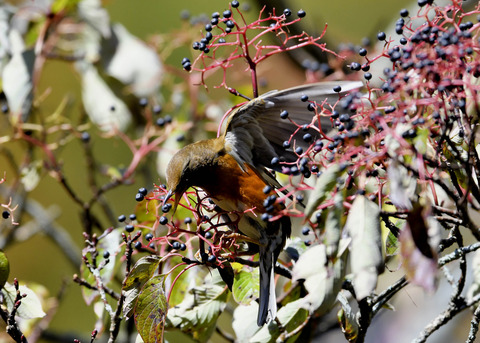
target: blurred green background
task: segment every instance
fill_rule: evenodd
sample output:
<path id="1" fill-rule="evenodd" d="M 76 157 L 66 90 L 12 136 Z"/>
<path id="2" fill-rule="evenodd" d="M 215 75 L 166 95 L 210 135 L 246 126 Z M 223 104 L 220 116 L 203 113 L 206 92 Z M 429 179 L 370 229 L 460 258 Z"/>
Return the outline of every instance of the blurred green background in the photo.
<path id="1" fill-rule="evenodd" d="M 85 339 L 94 327 L 94 317 L 91 308 L 86 306 L 81 296 L 80 287 L 71 282 L 72 275 L 79 272 L 65 258 L 51 240 L 42 235 L 38 235 L 25 242 L 9 246 L 6 251 L 11 263 L 10 283 L 14 276 L 20 280 L 37 282 L 47 287 L 53 295 L 61 289 L 63 281 L 67 284 L 64 297 L 51 325 L 52 330 Z M 359 44 L 365 36 L 375 41 L 376 34 L 397 18 L 399 10 L 407 5 L 405 0 L 354 0 L 332 1 L 304 0 L 287 2 L 294 13 L 301 8 L 307 12 L 305 22 L 310 32 L 322 32 L 326 23 L 328 26 L 326 38 L 328 42 L 327 48 L 335 50 L 339 43 L 350 43 Z M 137 1 L 129 0 L 110 0 L 104 3 L 110 14 L 112 22 L 122 23 L 130 32 L 143 40 L 147 40 L 154 34 L 180 30 L 182 26 L 181 13 L 186 10 L 194 17 L 204 13 L 208 16 L 215 11 L 221 12 L 228 8 L 228 2 L 220 0 L 176 1 L 146 0 Z M 79 79 L 73 71 L 71 65 L 64 62 L 52 61 L 45 65 L 40 82 L 40 93 L 50 87 L 52 92 L 42 105 L 41 109 L 45 114 L 54 111 L 63 97 L 68 94 L 73 101 L 71 105 L 72 115 L 79 115 L 81 104 Z M 32 196 L 45 207 L 61 205 L 57 220 L 69 233 L 80 249 L 83 247 L 82 227 L 79 209 L 51 177 L 45 174 Z M 84 161 L 79 141 L 70 143 L 62 152 L 60 156 L 66 176 L 80 196 L 87 198 L 88 190 L 84 187 L 86 180 Z M 92 134 L 95 157 L 105 164 L 121 165 L 129 162 L 131 154 L 121 141 L 107 142 Z M 139 187 L 151 187 L 150 180 L 136 179 L 134 185 L 122 187 L 109 193 L 107 197 L 112 205 L 117 211 L 116 215 L 132 213 L 135 205 L 134 196 Z M 185 47 L 171 56 L 167 63 L 175 63 L 175 67 L 179 68 L 181 59 L 190 47 Z M 250 5 L 249 15 L 257 17 L 259 8 L 263 5 L 262 1 L 240 1 Z M 5 165 L 4 161 L 0 157 L 0 165 Z"/>

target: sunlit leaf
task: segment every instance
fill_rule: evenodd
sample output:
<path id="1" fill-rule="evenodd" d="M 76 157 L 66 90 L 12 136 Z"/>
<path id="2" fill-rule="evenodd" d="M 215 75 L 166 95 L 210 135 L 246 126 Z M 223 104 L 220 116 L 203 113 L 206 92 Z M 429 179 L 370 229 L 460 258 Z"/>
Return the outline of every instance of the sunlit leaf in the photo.
<path id="1" fill-rule="evenodd" d="M 305 217 L 308 219 L 317 208 L 327 197 L 337 184 L 337 179 L 345 169 L 341 164 L 336 163 L 330 165 L 320 176 L 317 180 L 315 188 L 310 197 L 306 206 L 305 211 Z"/>
<path id="2" fill-rule="evenodd" d="M 82 99 L 85 110 L 91 121 L 104 131 L 109 131 L 116 129 L 122 131 L 126 130 L 131 120 L 131 113 L 123 101 L 119 99 L 100 76 L 94 66 L 86 62 L 77 62 L 76 65 L 82 77 Z"/>
<path id="3" fill-rule="evenodd" d="M 123 308 L 123 312 L 126 317 L 130 317 L 132 314 L 139 294 L 145 283 L 152 277 L 160 262 L 160 258 L 157 256 L 150 255 L 141 258 L 134 266 L 130 272 L 125 283 L 123 290 L 125 293 L 125 299 Z"/>
<path id="4" fill-rule="evenodd" d="M 321 315 L 329 311 L 334 306 L 337 295 L 341 288 L 345 274 L 347 253 L 346 247 L 349 240 L 342 242 L 342 247 L 335 259 L 327 260 L 326 249 L 324 244 L 313 246 L 300 256 L 292 271 L 292 280 L 304 280 L 304 286 L 309 294 L 301 299 L 300 306 L 306 309 L 311 313 L 316 313 Z"/>
<path id="5" fill-rule="evenodd" d="M 384 265 L 382 255 L 382 248 L 380 222 L 379 217 L 380 211 L 378 205 L 364 197 L 358 194 L 350 209 L 347 219 L 345 227 L 352 239 L 350 251 L 350 258 L 352 271 L 354 275 L 354 287 L 357 299 L 360 300 L 371 294 L 375 289 L 379 272 L 383 270 Z"/>
<path id="6" fill-rule="evenodd" d="M 242 305 L 249 305 L 253 299 L 258 298 L 259 291 L 258 287 L 259 283 L 259 278 L 258 267 L 253 270 L 247 270 L 244 268 L 239 273 L 235 273 L 232 292 L 234 298 L 236 302 Z"/>
<path id="7" fill-rule="evenodd" d="M 0 290 L 4 286 L 8 279 L 10 271 L 10 267 L 8 258 L 7 257 L 4 252 L 0 250 Z"/>
<path id="8" fill-rule="evenodd" d="M 213 279 L 207 280 L 205 284 L 191 289 L 183 302 L 178 306 L 171 308 L 168 313 L 166 320 L 169 327 L 179 328 L 182 332 L 187 333 L 195 340 L 199 342 L 205 342 L 210 338 L 214 331 L 218 317 L 224 310 L 228 296 L 228 292 L 216 270 L 212 272 Z"/>
<path id="9" fill-rule="evenodd" d="M 21 181 L 26 191 L 29 192 L 36 188 L 40 180 L 40 173 L 42 166 L 42 161 L 32 161 L 29 165 L 25 165 L 20 172 L 21 177 Z"/>
<path id="10" fill-rule="evenodd" d="M 158 214 L 158 210 L 157 210 L 160 205 L 160 201 L 156 199 L 152 199 L 148 200 L 144 199 L 136 205 L 135 210 L 135 214 L 138 222 L 143 223 L 147 225 L 149 224 L 153 224 L 157 219 Z M 149 194 L 148 197 L 149 197 L 153 194 Z"/>
<path id="11" fill-rule="evenodd" d="M 163 287 L 164 276 L 157 275 L 146 282 L 140 293 L 134 310 L 135 314 L 134 316 L 137 329 L 142 338 L 145 343 L 153 343 L 162 341 L 165 319 L 167 314 L 168 306 Z"/>
<path id="12" fill-rule="evenodd" d="M 412 207 L 411 199 L 414 194 L 416 185 L 415 179 L 410 175 L 406 168 L 401 165 L 396 159 L 392 159 L 389 165 L 387 170 L 390 189 L 389 198 L 396 207 L 400 209 L 411 209 Z"/>
<path id="13" fill-rule="evenodd" d="M 337 192 L 334 197 L 334 202 L 333 206 L 329 207 L 325 224 L 325 231 L 324 242 L 326 246 L 326 250 L 328 258 L 332 258 L 336 256 L 341 235 L 343 213 L 344 211 L 343 203 L 344 197 L 342 192 Z"/>
<path id="14" fill-rule="evenodd" d="M 308 311 L 301 307 L 304 300 L 300 299 L 283 306 L 277 313 L 277 317 L 286 333 L 291 332 L 299 327 L 308 317 Z M 268 325 L 264 325 L 248 342 L 255 343 L 274 342 L 278 341 L 285 342 L 295 342 L 301 332 L 301 331 L 286 340 L 281 339 L 282 332 L 275 321 L 271 321 Z"/>
<path id="15" fill-rule="evenodd" d="M 133 93 L 138 97 L 144 97 L 153 95 L 158 91 L 163 75 L 163 67 L 156 52 L 139 39 L 128 32 L 126 28 L 118 23 L 112 26 L 113 32 L 113 36 L 106 44 L 110 45 L 110 49 L 102 51 L 102 58 L 106 66 L 106 72 L 126 85 L 130 86 Z"/>
<path id="16" fill-rule="evenodd" d="M 113 278 L 115 270 L 116 264 L 115 256 L 120 250 L 121 234 L 120 230 L 112 230 L 100 240 L 97 246 L 98 257 L 97 258 L 97 264 L 103 261 L 103 253 L 108 251 L 109 255 L 110 253 L 109 262 L 98 272 L 104 284 L 108 284 Z M 99 291 L 85 287 L 81 288 L 83 297 L 87 305 L 89 305 L 99 298 Z M 80 269 L 82 277 L 86 282 L 92 285 L 96 285 L 97 283 L 95 277 L 87 267 L 83 263 Z"/>
<path id="17" fill-rule="evenodd" d="M 31 108 L 33 97 L 33 87 L 32 82 L 33 68 L 35 57 L 33 50 L 25 50 L 23 41 L 20 34 L 16 29 L 11 29 L 9 36 L 12 52 L 12 56 L 10 60 L 3 69 L 2 76 L 2 80 L 3 90 L 7 99 L 13 122 L 15 123 L 21 118 L 22 121 L 26 121 L 28 117 Z"/>
<path id="18" fill-rule="evenodd" d="M 41 318 L 46 315 L 42 308 L 42 304 L 40 299 L 35 292 L 34 293 L 31 289 L 24 285 L 20 285 L 19 288 L 20 294 L 25 294 L 26 296 L 21 299 L 21 305 L 18 307 L 17 314 L 20 318 L 27 319 Z M 1 291 L 5 299 L 5 303 L 9 311 L 12 311 L 15 303 L 16 295 L 16 290 L 14 286 L 8 283 L 6 283 L 4 287 Z"/>
<path id="19" fill-rule="evenodd" d="M 238 342 L 249 342 L 249 339 L 260 329 L 257 325 L 258 303 L 256 302 L 250 302 L 250 304 L 246 306 L 244 305 L 239 305 L 234 309 L 232 327 L 234 331 Z"/>
<path id="20" fill-rule="evenodd" d="M 474 254 L 473 261 L 472 259 L 472 264 L 473 278 L 472 283 L 469 288 L 467 294 L 467 301 L 471 303 L 472 299 L 480 293 L 480 252 L 478 249 Z"/>
<path id="21" fill-rule="evenodd" d="M 107 10 L 102 6 L 102 2 L 99 0 L 81 0 L 78 4 L 78 14 L 80 17 L 82 19 L 97 30 L 104 38 L 108 38 L 111 36 L 110 21 L 109 15 Z"/>
<path id="22" fill-rule="evenodd" d="M 338 311 L 337 316 L 339 322 L 343 333 L 344 333 L 346 339 L 350 342 L 354 342 L 357 338 L 359 329 L 355 313 L 352 309 L 348 301 L 343 294 L 339 292 L 338 299 L 341 305 L 341 309 Z"/>

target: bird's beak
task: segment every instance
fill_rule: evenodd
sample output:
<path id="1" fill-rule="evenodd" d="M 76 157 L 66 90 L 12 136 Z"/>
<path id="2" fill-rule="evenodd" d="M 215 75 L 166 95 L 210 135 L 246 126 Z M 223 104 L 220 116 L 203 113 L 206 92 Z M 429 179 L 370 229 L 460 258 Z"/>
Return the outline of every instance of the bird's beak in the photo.
<path id="1" fill-rule="evenodd" d="M 173 194 L 174 192 L 171 190 L 169 190 L 165 196 L 163 201 L 163 205 L 165 205 Z"/>
<path id="2" fill-rule="evenodd" d="M 165 205 L 171 197 L 173 195 L 175 195 L 175 200 L 173 205 L 173 209 L 172 213 L 175 213 L 182 194 L 172 191 L 174 190 L 169 190 L 165 196 L 163 201 L 163 205 Z"/>

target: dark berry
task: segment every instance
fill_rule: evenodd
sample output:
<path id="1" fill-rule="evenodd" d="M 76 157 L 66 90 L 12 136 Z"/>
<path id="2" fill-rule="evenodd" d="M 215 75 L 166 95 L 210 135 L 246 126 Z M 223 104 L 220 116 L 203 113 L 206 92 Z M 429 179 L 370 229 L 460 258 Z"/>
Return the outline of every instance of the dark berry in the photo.
<path id="1" fill-rule="evenodd" d="M 164 213 L 168 213 L 170 210 L 172 206 L 172 204 L 170 203 L 166 203 L 168 204 L 164 204 L 162 207 L 162 212 Z"/>
<path id="2" fill-rule="evenodd" d="M 290 9 L 286 8 L 283 12 L 286 17 L 289 17 L 292 13 Z"/>
<path id="3" fill-rule="evenodd" d="M 288 141 L 284 141 L 283 143 L 283 147 L 286 149 L 290 148 L 290 142 Z"/>
<path id="4" fill-rule="evenodd" d="M 230 18 L 232 14 L 233 13 L 229 10 L 225 10 L 223 13 L 223 17 L 226 18 Z"/>
<path id="5" fill-rule="evenodd" d="M 297 12 L 297 16 L 301 18 L 305 17 L 306 16 L 306 12 L 304 10 L 300 10 Z"/>
<path id="6" fill-rule="evenodd" d="M 130 214 L 129 217 L 129 219 L 133 221 L 134 220 L 136 220 L 136 215 L 134 214 Z"/>
<path id="7" fill-rule="evenodd" d="M 123 215 L 118 216 L 118 221 L 120 222 L 124 222 L 126 220 L 126 216 L 122 214 Z"/>
<path id="8" fill-rule="evenodd" d="M 297 147 L 295 150 L 296 154 L 301 155 L 303 152 L 303 148 L 301 147 Z"/>
<path id="9" fill-rule="evenodd" d="M 216 12 L 212 13 L 211 17 L 214 18 L 219 18 L 220 17 L 220 13 L 219 12 Z"/>
<path id="10" fill-rule="evenodd" d="M 2 216 L 4 219 L 8 219 L 10 215 L 10 212 L 6 210 L 2 212 Z"/>
<path id="11" fill-rule="evenodd" d="M 372 78 L 372 74 L 370 72 L 366 72 L 364 75 L 364 77 L 366 80 L 370 80 Z"/>
<path id="12" fill-rule="evenodd" d="M 6 104 L 2 104 L 1 107 L 1 112 L 4 114 L 8 113 L 9 109 L 8 105 Z"/>
<path id="13" fill-rule="evenodd" d="M 333 87 L 333 91 L 338 93 L 341 92 L 342 89 L 341 86 L 337 85 L 338 86 Z"/>
<path id="14" fill-rule="evenodd" d="M 212 234 L 209 230 L 208 232 L 205 232 L 205 238 L 208 239 L 212 238 Z"/>
<path id="15" fill-rule="evenodd" d="M 308 101 L 308 96 L 306 95 L 302 95 L 300 99 L 301 99 L 302 102 L 304 102 Z"/>
<path id="16" fill-rule="evenodd" d="M 162 109 L 162 106 L 157 104 L 158 105 L 154 105 L 152 109 L 152 111 L 156 114 L 157 114 L 161 113 Z"/>
<path id="17" fill-rule="evenodd" d="M 207 261 L 210 263 L 215 263 L 216 261 L 216 257 L 213 255 L 209 255 Z"/>
<path id="18" fill-rule="evenodd" d="M 209 32 L 213 29 L 211 24 L 207 24 L 205 25 L 205 29 L 208 33 Z"/>
<path id="19" fill-rule="evenodd" d="M 367 54 L 367 50 L 364 48 L 360 48 L 358 52 L 360 56 L 366 56 Z"/>
<path id="20" fill-rule="evenodd" d="M 288 118 L 289 113 L 287 112 L 289 111 L 283 110 L 280 114 L 281 119 L 285 119 Z"/>
<path id="21" fill-rule="evenodd" d="M 160 224 L 164 225 L 168 223 L 168 218 L 164 216 L 162 216 L 161 218 L 160 216 L 159 222 Z"/>
<path id="22" fill-rule="evenodd" d="M 280 161 L 281 160 L 277 157 L 273 157 L 271 161 L 271 165 L 273 166 L 278 164 Z"/>
<path id="23" fill-rule="evenodd" d="M 140 188 L 139 187 L 138 193 L 143 194 L 145 197 L 148 193 L 148 190 L 144 187 Z"/>
<path id="24" fill-rule="evenodd" d="M 128 232 L 133 232 L 134 228 L 134 225 L 129 224 L 125 226 L 125 230 Z"/>
<path id="25" fill-rule="evenodd" d="M 153 238 L 153 234 L 151 233 L 147 233 L 145 236 L 145 240 L 147 241 L 151 241 Z"/>
<path id="26" fill-rule="evenodd" d="M 180 249 L 181 251 L 185 251 L 186 249 L 186 245 L 183 243 L 180 244 Z"/>
<path id="27" fill-rule="evenodd" d="M 240 7 L 239 6 L 239 1 L 235 0 L 234 0 L 231 2 L 231 6 L 234 8 Z"/>
<path id="28" fill-rule="evenodd" d="M 302 228 L 302 234 L 304 235 L 308 235 L 310 232 L 310 228 L 306 226 Z"/>
<path id="29" fill-rule="evenodd" d="M 386 34 L 383 32 L 379 32 L 377 35 L 377 39 L 381 41 L 384 41 L 386 38 Z"/>
<path id="30" fill-rule="evenodd" d="M 225 23 L 227 27 L 228 28 L 233 29 L 235 27 L 235 23 L 231 20 L 229 20 Z"/>
<path id="31" fill-rule="evenodd" d="M 316 106 L 314 103 L 309 103 L 307 106 L 307 108 L 308 110 L 313 112 L 314 110 L 315 112 Z"/>
<path id="32" fill-rule="evenodd" d="M 138 202 L 140 202 L 144 200 L 144 195 L 140 193 L 137 193 L 135 197 L 135 200 Z"/>
<path id="33" fill-rule="evenodd" d="M 111 256 L 110 255 L 109 251 L 104 251 L 103 256 L 106 260 L 107 259 Z"/>
<path id="34" fill-rule="evenodd" d="M 359 71 L 361 69 L 361 65 L 360 64 L 356 62 L 352 62 L 350 65 L 350 69 L 354 71 Z"/>
<path id="35" fill-rule="evenodd" d="M 156 121 L 156 125 L 160 127 L 163 127 L 165 124 L 165 120 L 162 118 L 158 118 Z"/>
<path id="36" fill-rule="evenodd" d="M 266 194 L 270 193 L 272 191 L 272 187 L 270 185 L 266 185 L 263 189 L 263 193 Z"/>
<path id="37" fill-rule="evenodd" d="M 307 134 L 303 135 L 303 137 L 302 137 L 304 141 L 308 143 L 312 141 L 312 135 L 309 133 L 305 133 Z"/>
<path id="38" fill-rule="evenodd" d="M 142 243 L 139 241 L 137 241 L 134 246 L 136 250 L 137 249 L 138 250 L 142 248 Z"/>
<path id="39" fill-rule="evenodd" d="M 403 17 L 407 17 L 409 15 L 409 11 L 407 9 L 404 9 L 400 10 L 400 16 Z"/>
<path id="40" fill-rule="evenodd" d="M 89 133 L 87 132 L 82 132 L 81 136 L 81 140 L 86 143 L 88 143 L 89 142 L 91 137 Z"/>
<path id="41" fill-rule="evenodd" d="M 185 225 L 186 224 L 188 224 L 192 223 L 192 219 L 190 217 L 186 217 L 184 220 Z"/>
<path id="42" fill-rule="evenodd" d="M 180 249 L 181 244 L 179 243 L 181 242 L 176 241 L 172 243 L 172 248 L 177 250 Z"/>

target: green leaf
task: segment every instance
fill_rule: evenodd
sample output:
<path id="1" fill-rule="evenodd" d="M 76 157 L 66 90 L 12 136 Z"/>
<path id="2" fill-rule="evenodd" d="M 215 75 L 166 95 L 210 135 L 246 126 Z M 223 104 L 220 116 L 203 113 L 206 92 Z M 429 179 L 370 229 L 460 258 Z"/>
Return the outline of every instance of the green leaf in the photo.
<path id="1" fill-rule="evenodd" d="M 150 279 L 157 268 L 160 262 L 160 258 L 158 256 L 154 256 L 150 255 L 142 258 L 136 263 L 130 272 L 124 285 L 123 290 L 125 293 L 125 300 L 123 308 L 123 312 L 126 317 L 130 317 L 133 313 L 138 296 L 145 283 Z"/>
<path id="2" fill-rule="evenodd" d="M 27 319 L 41 318 L 46 315 L 42 308 L 41 300 L 39 298 L 31 289 L 24 285 L 20 285 L 19 288 L 20 294 L 25 294 L 26 296 L 21 299 L 21 305 L 18 307 L 17 314 L 20 318 Z M 5 299 L 5 303 L 9 312 L 13 309 L 16 297 L 16 290 L 14 286 L 8 283 L 6 283 L 4 287 L 1 291 Z"/>
<path id="3" fill-rule="evenodd" d="M 352 309 L 345 296 L 341 291 L 338 295 L 338 299 L 342 307 L 337 314 L 338 321 L 344 334 L 346 339 L 350 342 L 354 342 L 358 335 L 359 327 L 357 321 L 355 312 Z"/>
<path id="4" fill-rule="evenodd" d="M 328 210 L 325 226 L 325 232 L 324 241 L 326 248 L 327 255 L 330 259 L 336 256 L 341 235 L 342 224 L 342 220 L 344 211 L 343 203 L 344 197 L 343 192 L 337 192 L 334 197 L 334 204 Z"/>
<path id="5" fill-rule="evenodd" d="M 382 254 L 382 248 L 380 222 L 379 217 L 380 211 L 378 205 L 373 202 L 368 200 L 365 196 L 357 195 L 350 209 L 347 219 L 345 227 L 352 239 L 350 251 L 350 258 L 352 271 L 354 275 L 354 287 L 356 294 L 357 300 L 361 300 L 371 294 L 375 289 L 379 272 L 383 270 L 384 266 Z"/>
<path id="6" fill-rule="evenodd" d="M 249 305 L 252 300 L 258 298 L 259 290 L 259 278 L 258 267 L 253 270 L 246 270 L 244 267 L 239 273 L 235 273 L 232 291 L 233 296 L 236 302 L 242 305 Z"/>
<path id="7" fill-rule="evenodd" d="M 160 275 L 157 275 L 146 282 L 138 297 L 134 312 L 134 316 L 137 329 L 142 338 L 145 343 L 153 343 L 162 341 L 165 320 L 168 310 L 168 306 L 163 287 L 164 276 Z"/>
<path id="8" fill-rule="evenodd" d="M 216 270 L 211 272 L 212 278 L 207 280 L 204 285 L 192 288 L 182 303 L 178 306 L 171 308 L 168 313 L 166 320 L 168 327 L 172 327 L 179 328 L 182 332 L 187 333 L 195 340 L 199 342 L 207 342 L 215 330 L 217 318 L 225 308 L 228 297 L 228 292 Z"/>
<path id="9" fill-rule="evenodd" d="M 338 177 L 340 176 L 345 169 L 341 164 L 335 163 L 329 166 L 320 176 L 317 180 L 315 188 L 310 197 L 306 206 L 305 211 L 305 217 L 309 218 L 317 208 L 327 197 L 336 185 Z"/>
<path id="10" fill-rule="evenodd" d="M 8 279 L 10 271 L 10 267 L 8 258 L 7 257 L 4 252 L 0 250 L 0 289 L 3 288 Z"/>
<path id="11" fill-rule="evenodd" d="M 299 327 L 308 317 L 308 311 L 301 307 L 303 303 L 303 299 L 299 299 L 284 306 L 278 311 L 277 316 L 285 331 L 287 333 L 291 332 Z M 295 342 L 301 332 L 301 331 L 291 337 L 287 340 L 282 339 L 282 333 L 276 322 L 272 321 L 268 325 L 264 325 L 249 341 L 251 343 L 260 343 L 281 341 L 282 342 Z"/>

